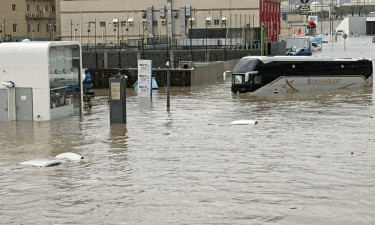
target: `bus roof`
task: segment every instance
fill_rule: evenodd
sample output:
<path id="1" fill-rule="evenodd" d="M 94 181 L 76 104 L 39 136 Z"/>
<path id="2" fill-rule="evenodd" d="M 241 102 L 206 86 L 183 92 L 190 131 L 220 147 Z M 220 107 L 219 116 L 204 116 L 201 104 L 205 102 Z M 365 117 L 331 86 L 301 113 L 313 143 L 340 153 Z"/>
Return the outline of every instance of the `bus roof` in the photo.
<path id="1" fill-rule="evenodd" d="M 242 57 L 250 60 L 253 59 L 257 59 L 263 62 L 264 63 L 268 63 L 278 61 L 282 62 L 285 61 L 352 61 L 367 60 L 372 61 L 372 59 L 366 58 L 337 58 L 321 57 L 303 56 L 245 56 L 247 57 Z"/>

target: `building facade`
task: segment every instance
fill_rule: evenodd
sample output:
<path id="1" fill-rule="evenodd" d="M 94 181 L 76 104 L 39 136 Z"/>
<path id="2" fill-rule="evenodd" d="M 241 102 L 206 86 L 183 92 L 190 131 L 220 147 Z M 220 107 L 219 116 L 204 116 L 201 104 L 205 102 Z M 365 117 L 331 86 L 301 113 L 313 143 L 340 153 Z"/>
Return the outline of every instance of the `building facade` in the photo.
<path id="1" fill-rule="evenodd" d="M 126 41 L 129 44 L 137 42 L 139 39 L 166 38 L 183 41 L 189 39 L 218 39 L 233 44 L 240 44 L 251 39 L 260 38 L 259 32 L 261 23 L 265 25 L 265 39 L 269 42 L 276 42 L 280 29 L 280 6 L 281 0 L 210 0 L 206 1 L 196 0 L 185 1 L 179 0 L 152 0 L 138 1 L 104 0 L 2 0 L 0 4 L 0 41 L 20 41 L 26 38 L 33 40 L 77 40 L 84 44 L 110 44 L 115 45 Z"/>
<path id="2" fill-rule="evenodd" d="M 59 0 L 2 0 L 0 3 L 0 41 L 20 41 L 23 39 L 27 38 L 31 40 L 52 40 L 58 33 L 57 29 L 56 12 L 56 4 Z"/>
<path id="3" fill-rule="evenodd" d="M 249 32 L 254 29 L 259 29 L 261 24 L 265 24 L 267 42 L 276 42 L 280 31 L 280 6 L 281 0 L 258 0 L 254 1 L 242 0 L 209 0 L 205 1 L 197 0 L 184 1 L 180 0 L 155 0 L 135 1 L 107 0 L 96 0 L 66 1 L 60 0 L 61 40 L 77 40 L 84 44 L 111 44 L 116 45 L 126 41 L 129 45 L 134 40 L 153 38 L 169 38 L 173 40 L 183 40 L 203 38 L 218 38 L 225 39 L 225 42 L 244 42 L 247 36 L 256 35 Z"/>

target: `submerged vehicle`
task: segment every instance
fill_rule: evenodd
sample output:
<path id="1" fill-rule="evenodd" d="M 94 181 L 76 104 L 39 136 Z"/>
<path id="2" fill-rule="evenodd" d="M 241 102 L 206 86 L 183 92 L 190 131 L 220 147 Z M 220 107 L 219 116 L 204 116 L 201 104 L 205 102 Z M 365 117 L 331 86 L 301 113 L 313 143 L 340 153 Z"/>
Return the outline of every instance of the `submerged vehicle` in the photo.
<path id="1" fill-rule="evenodd" d="M 372 86 L 372 82 L 373 68 L 371 59 L 357 58 L 359 59 L 349 58 L 330 59 L 328 58 L 320 58 L 305 56 L 276 56 L 272 57 L 264 56 L 248 56 L 241 59 L 235 67 L 232 73 L 232 82 L 231 89 L 233 93 L 240 93 L 251 92 L 255 94 L 262 93 L 285 93 L 304 92 L 324 90 L 354 88 L 368 86 Z"/>
<path id="2" fill-rule="evenodd" d="M 287 55 L 292 56 L 311 56 L 312 54 L 311 50 L 310 49 L 298 48 L 292 48 L 292 50 L 288 52 L 287 51 Z"/>

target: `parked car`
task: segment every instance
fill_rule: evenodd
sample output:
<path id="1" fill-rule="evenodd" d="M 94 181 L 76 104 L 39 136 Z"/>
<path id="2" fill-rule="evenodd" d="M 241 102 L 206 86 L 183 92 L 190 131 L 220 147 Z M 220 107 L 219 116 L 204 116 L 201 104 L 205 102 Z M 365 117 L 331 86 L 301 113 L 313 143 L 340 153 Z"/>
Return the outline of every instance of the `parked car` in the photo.
<path id="1" fill-rule="evenodd" d="M 298 48 L 292 48 L 291 51 L 287 52 L 287 55 L 292 56 L 311 56 L 312 54 L 312 53 L 310 49 Z"/>

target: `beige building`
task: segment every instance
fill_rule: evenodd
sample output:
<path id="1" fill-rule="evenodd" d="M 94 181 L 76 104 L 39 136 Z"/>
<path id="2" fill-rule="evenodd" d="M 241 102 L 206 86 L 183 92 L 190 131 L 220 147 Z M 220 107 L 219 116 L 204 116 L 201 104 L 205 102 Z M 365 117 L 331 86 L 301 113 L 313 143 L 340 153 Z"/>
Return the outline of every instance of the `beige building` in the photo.
<path id="1" fill-rule="evenodd" d="M 231 43 L 245 43 L 245 39 L 251 41 L 251 36 L 255 36 L 259 39 L 260 23 L 266 24 L 268 42 L 277 41 L 277 36 L 280 31 L 280 0 L 260 0 L 255 1 L 241 0 L 209 0 L 205 1 L 199 0 L 153 0 L 135 1 L 113 0 L 11 0 L 0 0 L 0 41 L 20 41 L 25 38 L 33 40 L 76 40 L 84 44 L 119 44 L 120 42 L 135 43 L 141 38 L 167 38 L 183 41 L 189 39 L 192 34 L 194 39 L 216 39 L 220 38 Z"/>
<path id="2" fill-rule="evenodd" d="M 259 28 L 260 14 L 260 1 L 236 0 L 214 0 L 209 1 L 195 0 L 155 0 L 133 1 L 113 0 L 81 1 L 60 1 L 61 29 L 61 36 L 62 40 L 77 40 L 84 44 L 90 43 L 107 44 L 118 44 L 123 41 L 130 43 L 141 38 L 164 38 L 169 37 L 173 39 L 189 39 L 189 29 L 199 29 L 224 30 L 225 37 L 225 30 L 235 29 L 242 30 L 255 27 Z"/>
<path id="3" fill-rule="evenodd" d="M 0 0 L 0 41 L 20 41 L 23 39 L 28 38 L 32 40 L 52 40 L 57 35 L 56 10 L 57 12 L 56 3 L 60 0 Z"/>

